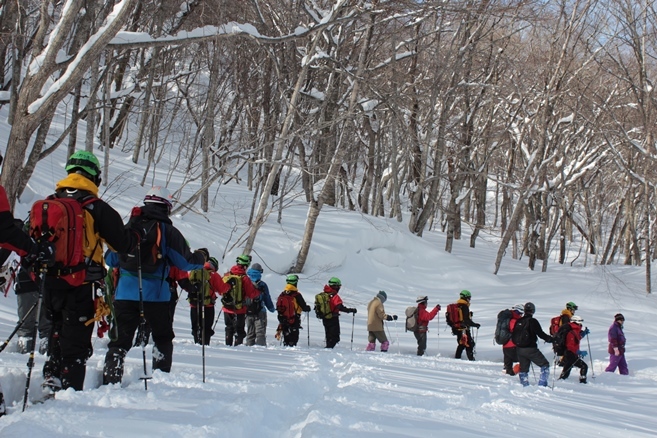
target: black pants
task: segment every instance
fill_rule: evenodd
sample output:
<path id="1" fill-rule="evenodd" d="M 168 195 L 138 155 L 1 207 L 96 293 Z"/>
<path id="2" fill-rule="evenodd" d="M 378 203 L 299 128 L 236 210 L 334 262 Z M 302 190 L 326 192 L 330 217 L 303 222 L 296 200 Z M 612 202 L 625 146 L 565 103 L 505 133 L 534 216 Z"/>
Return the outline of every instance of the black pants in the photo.
<path id="1" fill-rule="evenodd" d="M 417 349 L 417 354 L 418 356 L 422 356 L 425 352 L 427 347 L 427 332 L 418 330 L 414 332 L 414 335 L 417 341 L 418 348 Z"/>
<path id="2" fill-rule="evenodd" d="M 465 350 L 469 361 L 475 361 L 474 353 L 474 349 L 475 343 L 473 339 L 469 329 L 462 331 L 457 331 L 457 343 L 458 345 L 455 354 L 455 358 L 461 359 L 463 351 Z"/>
<path id="3" fill-rule="evenodd" d="M 513 366 L 514 362 L 518 362 L 518 357 L 516 347 L 511 347 L 509 348 L 503 348 L 504 365 L 505 373 L 511 375 L 515 375 L 515 372 L 513 370 Z"/>
<path id="4" fill-rule="evenodd" d="M 537 347 L 530 347 L 526 348 L 516 347 L 517 352 L 518 360 L 520 364 L 520 372 L 525 373 L 529 372 L 530 364 L 533 363 L 539 367 L 542 368 L 546 366 L 549 367 L 549 362 L 542 353 Z"/>
<path id="5" fill-rule="evenodd" d="M 118 337 L 116 341 L 109 342 L 105 362 L 103 377 L 104 384 L 120 382 L 123 374 L 123 367 L 124 357 L 133 345 L 133 339 L 140 322 L 139 301 L 117 300 L 114 304 L 118 329 Z M 164 372 L 170 372 L 172 363 L 173 343 L 174 334 L 170 314 L 170 302 L 144 302 L 144 316 L 151 329 L 152 338 L 154 343 L 152 364 L 153 370 L 159 369 Z"/>
<path id="6" fill-rule="evenodd" d="M 80 286 L 63 289 L 50 288 L 45 290 L 44 303 L 47 311 L 52 321 L 48 353 L 48 359 L 44 365 L 43 372 L 44 378 L 54 377 L 60 379 L 63 389 L 71 387 L 77 390 L 82 390 L 86 373 L 86 361 L 92 354 L 93 350 L 91 340 L 94 324 L 85 326 L 85 322 L 93 318 L 95 314 L 93 291 L 93 283 L 87 283 Z"/>
<path id="7" fill-rule="evenodd" d="M 245 326 L 246 318 L 246 314 L 240 314 L 228 313 L 224 310 L 225 334 L 225 339 L 226 345 L 230 346 L 234 345 L 236 346 L 242 344 L 246 335 Z"/>
<path id="8" fill-rule="evenodd" d="M 283 337 L 283 342 L 284 346 L 296 346 L 298 342 L 300 334 L 300 321 L 296 320 L 294 323 L 290 324 L 286 322 L 281 322 L 282 333 Z"/>
<path id="9" fill-rule="evenodd" d="M 566 379 L 568 378 L 573 367 L 577 367 L 580 368 L 580 380 L 586 380 L 587 370 L 588 372 L 588 367 L 586 363 L 574 353 L 570 351 L 566 351 L 563 360 L 563 370 L 559 378 L 562 379 Z"/>
<path id="10" fill-rule="evenodd" d="M 192 332 L 194 338 L 194 342 L 200 345 L 204 341 L 205 345 L 210 345 L 210 339 L 215 333 L 212 327 L 214 322 L 215 312 L 215 306 L 205 306 L 204 308 L 190 307 L 190 313 Z M 204 323 L 200 325 L 204 328 L 203 333 L 199 329 L 199 319 L 203 319 Z"/>
<path id="11" fill-rule="evenodd" d="M 326 343 L 326 348 L 334 348 L 336 344 L 340 342 L 340 329 L 339 316 L 334 315 L 329 319 L 322 319 L 325 331 Z"/>

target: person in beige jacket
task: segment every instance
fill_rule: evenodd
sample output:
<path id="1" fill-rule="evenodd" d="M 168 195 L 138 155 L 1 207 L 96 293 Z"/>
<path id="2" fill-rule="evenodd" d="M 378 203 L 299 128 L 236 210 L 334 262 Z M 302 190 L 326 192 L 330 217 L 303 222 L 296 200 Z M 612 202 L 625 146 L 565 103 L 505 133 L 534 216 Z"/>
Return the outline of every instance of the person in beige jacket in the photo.
<path id="1" fill-rule="evenodd" d="M 381 343 L 381 352 L 388 352 L 389 342 L 386 336 L 384 328 L 384 321 L 390 321 L 398 319 L 397 315 L 386 315 L 383 304 L 387 299 L 387 295 L 385 291 L 379 291 L 377 295 L 371 300 L 367 307 L 368 311 L 367 325 L 368 333 L 368 344 L 365 351 L 374 351 L 376 346 L 376 339 Z"/>

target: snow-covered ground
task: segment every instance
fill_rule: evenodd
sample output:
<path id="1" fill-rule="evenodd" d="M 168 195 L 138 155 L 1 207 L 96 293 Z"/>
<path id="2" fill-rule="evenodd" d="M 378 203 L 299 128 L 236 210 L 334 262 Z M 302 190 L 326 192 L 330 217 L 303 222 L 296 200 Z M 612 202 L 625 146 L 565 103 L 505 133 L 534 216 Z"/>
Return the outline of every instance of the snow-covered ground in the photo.
<path id="1" fill-rule="evenodd" d="M 561 267 L 551 260 L 548 273 L 528 271 L 525 260 L 504 259 L 499 276 L 492 275 L 496 244 L 483 237 L 472 250 L 467 239 L 456 242 L 453 254 L 444 253 L 444 234 L 426 231 L 424 239 L 411 235 L 396 221 L 326 208 L 320 215 L 306 269 L 300 275 L 299 289 L 309 302 L 332 275 L 342 279 L 341 295 L 347 306 L 358 308 L 358 314 L 341 316 L 342 340 L 334 350 L 323 349 L 324 336 L 321 322 L 313 316 L 304 321 L 299 346 L 287 349 L 274 339 L 275 317 L 269 313 L 268 347 L 224 347 L 222 322 L 206 351 L 206 383 L 202 383 L 202 349 L 193 343 L 186 301 L 180 300 L 176 314 L 174 363 L 171 374 L 155 372 L 146 392 L 141 377 L 141 349 L 130 350 L 122 386 L 100 386 L 107 339 L 94 339 L 94 355 L 88 362 L 84 392 L 60 391 L 55 399 L 21 410 L 28 356 L 17 354 L 14 342 L 0 356 L 0 378 L 10 413 L 0 419 L 0 437 L 236 437 L 455 436 L 462 437 L 553 436 L 654 437 L 657 433 L 657 325 L 655 297 L 644 294 L 644 269 L 621 266 Z M 557 315 L 568 301 L 574 301 L 591 332 L 589 385 L 578 384 L 575 371 L 568 381 L 557 381 L 553 389 L 536 387 L 537 368 L 530 372 L 531 387 L 522 388 L 517 378 L 502 374 L 502 350 L 492 339 L 498 310 L 529 301 L 536 303 L 536 315 L 546 331 L 550 317 Z M 213 186 L 211 212 L 204 216 L 191 213 L 173 219 L 194 248 L 205 246 L 219 257 L 244 230 L 252 196 L 242 185 Z M 429 306 L 440 303 L 443 310 L 430 325 L 428 352 L 423 358 L 415 356 L 415 337 L 404 331 L 402 319 L 386 326 L 392 342 L 389 353 L 366 352 L 366 305 L 379 290 L 387 291 L 386 311 L 400 315 L 420 295 L 429 295 Z M 284 272 L 293 264 L 300 244 L 307 208 L 299 203 L 285 209 L 280 225 L 272 214 L 258 235 L 253 256 L 265 269 L 264 278 L 275 298 L 284 285 Z M 444 322 L 444 308 L 457 299 L 460 289 L 471 290 L 474 320 L 482 325 L 477 335 L 476 362 L 453 359 L 456 342 Z M 144 169 L 131 163 L 128 157 L 112 151 L 111 180 L 128 171 L 102 196 L 124 214 L 140 202 L 147 189 L 136 184 Z M 49 194 L 64 172 L 65 156 L 58 151 L 40 164 L 17 211 L 20 217 L 34 200 Z M 608 328 L 617 312 L 624 313 L 630 376 L 605 373 Z M 0 298 L 0 340 L 6 339 L 16 323 L 15 296 L 11 291 L 7 298 Z M 44 357 L 38 354 L 30 391 L 38 395 Z M 220 269 L 227 270 L 240 252 L 240 245 L 228 251 Z M 163 184 L 167 169 L 157 169 L 153 182 Z M 552 360 L 550 346 L 541 343 L 541 350 Z M 175 191 L 180 177 L 175 175 L 170 186 Z"/>

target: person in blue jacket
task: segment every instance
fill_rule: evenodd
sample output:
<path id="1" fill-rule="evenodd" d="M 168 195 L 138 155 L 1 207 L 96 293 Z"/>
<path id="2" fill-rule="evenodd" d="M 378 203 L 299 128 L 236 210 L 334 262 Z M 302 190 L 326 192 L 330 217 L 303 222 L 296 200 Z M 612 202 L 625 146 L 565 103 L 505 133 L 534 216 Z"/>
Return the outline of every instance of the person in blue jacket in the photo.
<path id="1" fill-rule="evenodd" d="M 153 370 L 170 372 L 172 361 L 174 335 L 169 303 L 171 294 L 167 278 L 170 265 L 186 271 L 202 268 L 209 255 L 207 249 L 202 248 L 192 252 L 182 234 L 173 224 L 169 216 L 173 205 L 171 196 L 168 190 L 162 187 L 153 187 L 145 197 L 143 206 L 134 208 L 127 226 L 137 230 L 144 237 L 138 249 L 130 253 L 120 254 L 110 251 L 106 255 L 106 262 L 111 267 L 119 267 L 119 278 L 114 299 L 114 306 L 118 331 L 118 338 L 108 344 L 103 374 L 103 384 L 121 383 L 125 356 L 132 346 L 135 333 L 140 324 L 140 292 L 143 298 L 144 317 L 150 327 L 153 341 Z M 139 271 L 141 272 L 141 292 L 139 282 Z"/>
<path id="2" fill-rule="evenodd" d="M 248 269 L 247 274 L 260 293 L 259 299 L 253 300 L 247 309 L 246 320 L 246 345 L 251 346 L 255 345 L 266 346 L 267 311 L 274 313 L 276 309 L 271 299 L 270 293 L 267 284 L 261 280 L 263 269 L 259 263 L 255 263 Z"/>

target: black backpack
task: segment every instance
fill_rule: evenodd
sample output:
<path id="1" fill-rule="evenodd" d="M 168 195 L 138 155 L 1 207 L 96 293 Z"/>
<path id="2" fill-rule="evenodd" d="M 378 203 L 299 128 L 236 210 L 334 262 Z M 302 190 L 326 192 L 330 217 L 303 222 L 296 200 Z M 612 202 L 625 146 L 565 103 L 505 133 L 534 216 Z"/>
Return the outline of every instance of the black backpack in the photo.
<path id="1" fill-rule="evenodd" d="M 568 333 L 572 330 L 572 328 L 569 323 L 565 323 L 558 329 L 557 333 L 553 336 L 553 340 L 552 347 L 556 355 L 561 356 L 565 354 L 566 350 L 566 337 Z"/>
<path id="2" fill-rule="evenodd" d="M 530 322 L 532 318 L 527 316 L 518 320 L 515 325 L 512 334 L 512 339 L 514 343 L 517 347 L 529 347 L 532 343 L 530 326 Z"/>
<path id="3" fill-rule="evenodd" d="M 158 268 L 164 263 L 164 254 L 162 246 L 162 231 L 161 226 L 157 220 L 153 219 L 149 219 L 142 216 L 134 216 L 130 218 L 127 228 L 133 227 L 133 223 L 137 223 L 147 233 L 140 244 L 141 261 L 138 256 L 139 251 L 136 246 L 131 253 L 119 254 L 119 260 L 121 268 L 128 271 L 137 272 L 141 266 L 142 272 L 151 274 L 157 272 Z"/>
<path id="4" fill-rule="evenodd" d="M 497 316 L 497 322 L 495 331 L 494 335 L 494 339 L 497 344 L 502 345 L 506 344 L 512 338 L 512 334 L 510 330 L 510 321 L 512 317 L 512 310 L 506 309 L 499 312 Z"/>

